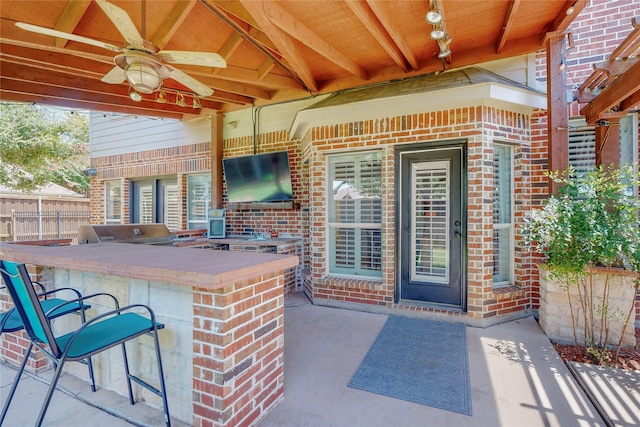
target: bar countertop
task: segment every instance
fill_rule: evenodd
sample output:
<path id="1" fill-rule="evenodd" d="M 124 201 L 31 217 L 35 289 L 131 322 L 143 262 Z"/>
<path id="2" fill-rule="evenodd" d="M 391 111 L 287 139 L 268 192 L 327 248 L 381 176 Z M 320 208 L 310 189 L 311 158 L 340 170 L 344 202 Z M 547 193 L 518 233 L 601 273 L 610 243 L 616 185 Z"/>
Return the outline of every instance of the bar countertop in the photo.
<path id="1" fill-rule="evenodd" d="M 9 243 L 0 243 L 0 259 L 43 266 L 83 271 L 147 280 L 163 281 L 208 289 L 217 289 L 250 278 L 297 266 L 299 257 L 292 255 L 267 254 L 251 252 L 222 251 L 122 243 L 105 243 L 52 247 L 32 246 Z"/>

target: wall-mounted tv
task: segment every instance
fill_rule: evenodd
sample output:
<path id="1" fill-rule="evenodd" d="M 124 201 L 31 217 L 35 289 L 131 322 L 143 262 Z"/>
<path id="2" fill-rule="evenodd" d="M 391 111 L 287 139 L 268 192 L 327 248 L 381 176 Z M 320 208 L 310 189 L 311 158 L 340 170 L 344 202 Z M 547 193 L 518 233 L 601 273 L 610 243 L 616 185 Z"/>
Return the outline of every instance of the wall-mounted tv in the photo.
<path id="1" fill-rule="evenodd" d="M 228 203 L 249 202 L 265 202 L 288 201 L 293 200 L 293 194 L 288 153 L 285 151 L 222 159 L 227 189 Z"/>

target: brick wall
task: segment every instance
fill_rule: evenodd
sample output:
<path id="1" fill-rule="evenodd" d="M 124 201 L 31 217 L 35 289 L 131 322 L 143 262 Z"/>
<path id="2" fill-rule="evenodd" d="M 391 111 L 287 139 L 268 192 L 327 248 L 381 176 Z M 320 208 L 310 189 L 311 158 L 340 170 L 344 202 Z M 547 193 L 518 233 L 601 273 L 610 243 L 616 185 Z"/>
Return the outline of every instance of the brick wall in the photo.
<path id="1" fill-rule="evenodd" d="M 186 202 L 184 198 L 186 194 L 186 175 L 200 173 L 210 173 L 211 167 L 210 143 L 199 143 L 190 145 L 165 148 L 125 154 L 108 156 L 91 159 L 91 166 L 97 169 L 98 173 L 91 181 L 91 220 L 93 224 L 101 224 L 105 223 L 104 212 L 104 182 L 110 180 L 120 180 L 122 184 L 122 223 L 130 223 L 130 208 L 131 180 L 153 177 L 176 176 L 182 197 L 181 203 L 186 213 Z M 186 229 L 186 216 L 182 216 L 181 228 Z"/>
<path id="2" fill-rule="evenodd" d="M 516 279 L 517 291 L 494 294 L 492 273 L 493 241 L 493 167 L 492 142 L 513 143 L 515 150 L 515 191 L 518 196 L 516 207 L 516 221 L 521 221 L 523 213 L 530 205 L 531 118 L 526 115 L 484 106 L 472 107 L 368 120 L 359 122 L 313 128 L 302 142 L 309 157 L 310 195 L 310 240 L 311 246 L 310 277 L 305 283 L 306 290 L 317 303 L 367 304 L 404 310 L 443 313 L 452 316 L 463 316 L 460 311 L 393 303 L 396 283 L 395 222 L 395 145 L 461 139 L 467 140 L 467 192 L 468 304 L 466 316 L 479 321 L 524 310 L 530 309 L 531 277 L 529 273 L 530 256 L 520 250 L 517 254 Z M 370 149 L 382 149 L 383 196 L 382 203 L 383 233 L 382 256 L 382 280 L 367 280 L 332 277 L 327 270 L 327 251 L 331 250 L 326 240 L 327 204 L 326 171 L 327 154 Z"/>
<path id="3" fill-rule="evenodd" d="M 194 289 L 194 325 L 193 392 L 194 406 L 193 425 L 197 427 L 230 426 L 254 426 L 282 399 L 284 390 L 284 338 L 284 301 L 282 279 L 283 271 L 232 285 L 214 292 L 203 289 Z"/>

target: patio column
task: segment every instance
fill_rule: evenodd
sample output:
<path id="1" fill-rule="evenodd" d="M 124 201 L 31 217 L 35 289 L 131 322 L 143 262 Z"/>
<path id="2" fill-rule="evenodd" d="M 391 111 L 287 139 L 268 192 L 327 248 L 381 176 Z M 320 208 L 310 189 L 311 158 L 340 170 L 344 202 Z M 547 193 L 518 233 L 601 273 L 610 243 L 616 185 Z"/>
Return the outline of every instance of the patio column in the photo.
<path id="1" fill-rule="evenodd" d="M 568 117 L 565 54 L 565 33 L 548 33 L 545 45 L 546 50 L 547 74 L 548 154 L 548 171 L 562 171 L 568 168 Z M 549 189 L 551 195 L 558 192 L 558 184 L 549 179 Z"/>
<path id="2" fill-rule="evenodd" d="M 222 164 L 223 150 L 223 113 L 217 112 L 211 116 L 211 137 L 210 141 L 211 147 L 211 208 L 219 209 L 222 208 L 222 195 L 223 168 Z"/>

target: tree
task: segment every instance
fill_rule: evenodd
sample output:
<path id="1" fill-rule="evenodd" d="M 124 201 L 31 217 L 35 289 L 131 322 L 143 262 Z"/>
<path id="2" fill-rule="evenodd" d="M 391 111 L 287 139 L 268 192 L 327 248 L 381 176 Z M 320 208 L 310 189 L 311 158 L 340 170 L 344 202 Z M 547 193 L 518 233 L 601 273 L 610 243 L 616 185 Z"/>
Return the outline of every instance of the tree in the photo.
<path id="1" fill-rule="evenodd" d="M 89 178 L 83 175 L 82 170 L 89 168 L 88 146 L 89 132 L 87 115 L 68 112 L 62 112 L 30 104 L 18 104 L 0 103 L 0 184 L 16 190 L 29 192 L 49 183 L 55 183 L 80 193 L 87 193 L 89 186 Z"/>

